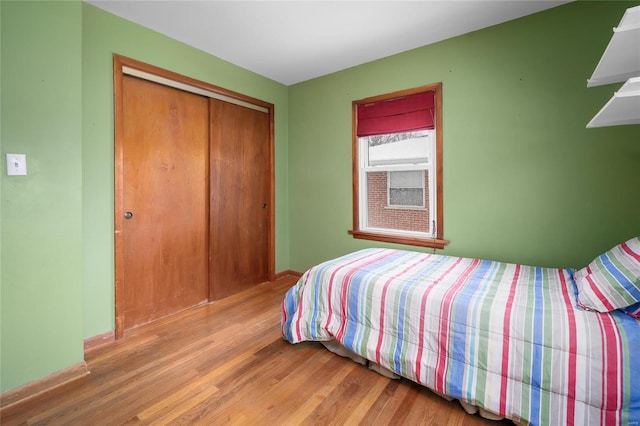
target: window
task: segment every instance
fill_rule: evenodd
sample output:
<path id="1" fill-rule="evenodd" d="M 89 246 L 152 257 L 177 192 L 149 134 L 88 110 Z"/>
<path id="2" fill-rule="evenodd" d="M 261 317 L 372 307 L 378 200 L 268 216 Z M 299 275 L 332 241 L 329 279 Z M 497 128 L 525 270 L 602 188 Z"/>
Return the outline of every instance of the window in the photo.
<path id="1" fill-rule="evenodd" d="M 442 195 L 442 130 L 441 83 L 421 87 L 353 102 L 353 207 L 354 228 L 348 232 L 358 238 L 438 248 L 443 248 L 447 241 L 443 240 Z"/>

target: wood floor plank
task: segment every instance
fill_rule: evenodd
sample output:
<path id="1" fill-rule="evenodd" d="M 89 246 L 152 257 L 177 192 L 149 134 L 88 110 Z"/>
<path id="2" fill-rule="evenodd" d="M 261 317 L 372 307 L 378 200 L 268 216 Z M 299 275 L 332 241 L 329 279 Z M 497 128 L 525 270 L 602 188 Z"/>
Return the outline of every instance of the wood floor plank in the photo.
<path id="1" fill-rule="evenodd" d="M 352 411 L 344 421 L 345 424 L 359 424 L 364 420 L 366 415 L 376 402 L 378 397 L 383 393 L 387 385 L 386 381 L 381 381 L 376 379 L 370 386 L 367 393 L 367 397 L 361 398 Z M 419 422 L 414 424 L 420 424 Z"/>
<path id="2" fill-rule="evenodd" d="M 280 325 L 280 305 L 286 292 L 297 280 L 292 277 L 283 277 L 272 283 L 266 283 L 222 300 L 192 309 L 128 331 L 123 339 L 92 348 L 84 355 L 90 374 L 86 380 L 60 392 L 48 392 L 0 414 L 0 422 L 3 426 L 22 425 L 201 425 L 222 424 L 237 425 L 398 424 L 469 425 L 474 426 L 511 424 L 490 421 L 466 414 L 456 402 L 448 402 L 416 384 L 403 380 L 390 380 L 358 364 L 329 352 L 319 343 L 309 342 L 292 345 L 282 339 Z"/>
<path id="3" fill-rule="evenodd" d="M 177 392 L 172 394 L 140 412 L 136 417 L 141 421 L 156 424 L 168 424 L 182 416 L 186 412 L 199 405 L 211 398 L 221 390 L 215 386 L 206 382 L 210 378 L 206 376 L 201 380 L 194 381 L 189 385 Z"/>
<path id="4" fill-rule="evenodd" d="M 362 400 L 368 398 L 371 389 L 378 378 L 371 374 L 361 374 L 368 369 L 364 366 L 352 363 L 345 358 L 346 364 L 353 364 L 349 368 L 349 372 L 340 383 L 338 383 L 311 414 L 305 420 L 305 424 L 321 424 L 330 419 L 338 424 L 345 424 L 347 419 Z M 344 395 L 349 395 L 349 398 L 345 398 Z"/>
<path id="5" fill-rule="evenodd" d="M 301 424 L 327 396 L 335 386 L 347 376 L 353 367 L 342 362 L 323 348 L 314 352 L 298 371 L 293 371 L 273 389 L 278 398 L 273 399 L 268 395 L 264 395 L 262 401 L 268 407 L 269 423 L 274 424 Z M 301 392 L 301 389 L 312 390 L 312 392 Z M 302 370 L 306 373 L 301 374 Z"/>

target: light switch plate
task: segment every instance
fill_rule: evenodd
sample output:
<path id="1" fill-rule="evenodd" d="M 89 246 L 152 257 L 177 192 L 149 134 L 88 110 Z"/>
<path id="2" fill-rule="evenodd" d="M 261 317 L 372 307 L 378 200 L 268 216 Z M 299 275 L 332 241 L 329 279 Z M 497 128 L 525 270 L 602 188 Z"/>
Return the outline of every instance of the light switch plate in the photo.
<path id="1" fill-rule="evenodd" d="M 7 176 L 20 176 L 27 175 L 26 158 L 26 154 L 12 154 L 6 153 L 7 167 Z"/>

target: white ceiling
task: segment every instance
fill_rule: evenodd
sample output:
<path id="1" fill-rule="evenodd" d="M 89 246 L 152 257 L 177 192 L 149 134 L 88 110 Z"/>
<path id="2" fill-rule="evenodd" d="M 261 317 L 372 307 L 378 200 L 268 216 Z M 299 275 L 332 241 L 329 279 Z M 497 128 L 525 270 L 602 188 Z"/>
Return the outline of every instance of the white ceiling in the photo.
<path id="1" fill-rule="evenodd" d="M 557 6 L 569 1 L 534 0 L 406 1 L 314 1 L 300 0 L 294 1 L 138 0 L 84 0 L 89 3 L 129 20 L 159 32 L 239 66 L 286 85 L 293 84 L 476 30 Z"/>

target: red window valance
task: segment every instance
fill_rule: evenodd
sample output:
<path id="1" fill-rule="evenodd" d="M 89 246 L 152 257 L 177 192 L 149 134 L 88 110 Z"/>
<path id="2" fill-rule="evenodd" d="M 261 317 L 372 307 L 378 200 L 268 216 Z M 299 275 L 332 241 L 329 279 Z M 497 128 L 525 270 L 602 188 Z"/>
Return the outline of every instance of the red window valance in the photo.
<path id="1" fill-rule="evenodd" d="M 427 91 L 404 97 L 366 104 L 357 104 L 357 137 L 403 132 L 434 129 L 435 117 L 434 91 Z"/>

